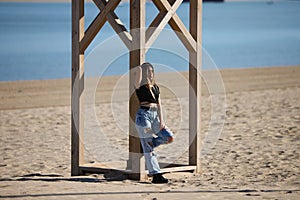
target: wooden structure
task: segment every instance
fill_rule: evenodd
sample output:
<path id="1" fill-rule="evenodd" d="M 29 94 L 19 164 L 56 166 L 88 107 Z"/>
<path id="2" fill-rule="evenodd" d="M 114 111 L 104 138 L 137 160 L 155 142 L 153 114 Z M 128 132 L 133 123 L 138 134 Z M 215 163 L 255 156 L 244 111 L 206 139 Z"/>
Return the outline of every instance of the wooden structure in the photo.
<path id="1" fill-rule="evenodd" d="M 152 1 L 159 10 L 158 14 L 147 29 L 145 26 L 145 20 L 146 0 L 130 0 L 130 30 L 128 31 L 114 11 L 121 0 L 93 0 L 100 11 L 88 28 L 84 31 L 84 0 L 72 0 L 72 91 L 71 110 L 72 114 L 71 125 L 71 175 L 78 175 L 92 171 L 100 172 L 104 170 L 112 170 L 106 168 L 85 165 L 83 157 L 83 110 L 84 76 L 84 52 L 107 20 L 119 36 L 130 52 L 130 69 L 142 64 L 145 60 L 146 51 L 156 39 L 164 27 L 169 24 L 189 52 L 189 119 L 189 165 L 170 165 L 162 170 L 163 172 L 178 171 L 200 171 L 200 162 L 199 158 L 200 146 L 200 103 L 201 89 L 200 91 L 201 80 L 200 75 L 202 56 L 201 58 L 202 10 L 202 0 L 190 0 L 190 16 L 189 31 L 185 26 L 176 13 L 176 9 L 180 6 L 183 0 L 154 0 Z M 135 126 L 132 122 L 129 122 L 129 159 L 127 163 L 127 169 L 121 171 L 129 173 L 133 179 L 140 180 L 144 178 L 145 173 L 145 164 L 143 159 L 141 146 Z M 130 97 L 129 108 L 130 112 L 130 116 L 133 120 L 138 106 L 136 97 Z M 129 94 L 132 94 L 133 87 L 130 84 L 130 89 Z M 130 83 L 132 78 L 130 74 Z"/>

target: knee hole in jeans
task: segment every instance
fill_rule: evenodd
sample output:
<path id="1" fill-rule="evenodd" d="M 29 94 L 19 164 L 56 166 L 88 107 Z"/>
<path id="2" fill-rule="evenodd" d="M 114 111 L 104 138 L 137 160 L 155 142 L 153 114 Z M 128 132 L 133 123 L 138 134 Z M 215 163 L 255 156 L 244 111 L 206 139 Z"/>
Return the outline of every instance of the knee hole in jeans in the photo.
<path id="1" fill-rule="evenodd" d="M 144 129 L 144 133 L 149 133 L 151 130 L 151 128 L 149 127 L 145 127 Z"/>

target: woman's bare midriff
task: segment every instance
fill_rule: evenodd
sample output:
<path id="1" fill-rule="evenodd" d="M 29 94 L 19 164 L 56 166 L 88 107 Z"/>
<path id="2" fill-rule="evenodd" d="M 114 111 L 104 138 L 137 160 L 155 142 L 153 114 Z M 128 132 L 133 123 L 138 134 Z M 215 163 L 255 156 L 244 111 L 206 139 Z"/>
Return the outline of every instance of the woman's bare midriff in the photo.
<path id="1" fill-rule="evenodd" d="M 156 103 L 142 102 L 140 102 L 141 107 L 142 106 L 145 106 L 154 107 L 159 105 Z"/>

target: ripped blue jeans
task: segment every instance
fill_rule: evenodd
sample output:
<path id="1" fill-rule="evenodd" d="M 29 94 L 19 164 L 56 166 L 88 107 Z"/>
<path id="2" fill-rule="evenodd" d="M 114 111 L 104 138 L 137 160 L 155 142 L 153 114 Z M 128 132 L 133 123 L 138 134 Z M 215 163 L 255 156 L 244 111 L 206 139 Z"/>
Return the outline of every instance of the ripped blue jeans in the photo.
<path id="1" fill-rule="evenodd" d="M 173 136 L 173 134 L 166 126 L 164 129 L 160 129 L 160 122 L 157 110 L 156 109 L 150 110 L 152 109 L 146 110 L 141 108 L 137 111 L 136 118 L 136 128 L 139 135 L 141 144 L 142 146 L 146 164 L 146 166 L 148 170 L 150 175 L 156 174 L 161 172 L 160 169 L 157 159 L 157 155 L 153 152 L 155 147 L 156 147 L 162 144 L 167 144 L 169 138 Z"/>

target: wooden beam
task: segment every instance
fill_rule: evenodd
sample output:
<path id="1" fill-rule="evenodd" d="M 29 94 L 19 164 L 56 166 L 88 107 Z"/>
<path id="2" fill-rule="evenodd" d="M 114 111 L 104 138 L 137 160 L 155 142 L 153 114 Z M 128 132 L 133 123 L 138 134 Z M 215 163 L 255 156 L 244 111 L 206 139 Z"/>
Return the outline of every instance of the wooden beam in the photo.
<path id="1" fill-rule="evenodd" d="M 164 12 L 160 11 L 153 21 L 151 23 L 147 29 L 146 32 L 146 47 L 150 47 L 151 46 L 149 41 L 151 38 L 153 34 L 161 22 L 164 18 L 166 14 L 166 12 Z"/>
<path id="2" fill-rule="evenodd" d="M 112 27 L 118 35 L 123 42 L 129 51 L 132 47 L 132 37 L 130 33 L 127 30 L 125 26 L 122 22 L 117 16 L 115 13 L 109 13 L 111 14 L 107 16 L 108 21 Z"/>
<path id="3" fill-rule="evenodd" d="M 84 54 L 80 52 L 79 42 L 83 38 L 84 34 L 84 0 L 72 0 L 72 68 L 71 107 L 71 170 L 71 175 L 80 175 L 81 173 L 79 166 L 84 163 L 83 162 L 84 157 L 83 152 L 83 127 L 84 122 L 83 115 L 83 100 L 84 66 Z"/>
<path id="4" fill-rule="evenodd" d="M 183 0 L 178 0 L 176 1 L 175 1 L 171 8 L 166 12 L 160 11 L 160 12 L 150 25 L 146 32 L 146 49 L 150 48 L 150 47 L 157 38 L 163 29 L 169 21 L 171 18 L 176 12 L 176 11 L 181 4 Z"/>
<path id="5" fill-rule="evenodd" d="M 175 32 L 178 37 L 182 42 L 189 52 L 194 51 L 195 53 L 197 46 L 196 48 L 196 43 L 195 41 L 185 26 L 176 13 L 174 13 L 172 17 L 168 22 L 169 24 Z M 165 12 L 171 9 L 171 6 L 169 2 L 164 0 L 153 0 L 153 2 L 159 10 Z"/>
<path id="6" fill-rule="evenodd" d="M 190 52 L 189 57 L 189 85 L 190 83 L 189 92 L 189 165 L 196 165 L 197 167 L 196 172 L 200 173 L 200 160 L 199 156 L 200 150 L 200 139 L 201 134 L 200 130 L 201 112 L 201 77 L 202 52 L 202 16 L 202 0 L 190 0 L 190 32 L 193 38 L 196 42 L 196 51 Z"/>
<path id="7" fill-rule="evenodd" d="M 80 170 L 84 172 L 85 173 L 102 173 L 115 172 L 130 176 L 132 173 L 132 171 L 107 165 L 99 164 L 95 163 L 97 164 L 86 164 L 82 166 L 80 166 Z M 196 166 L 178 165 L 179 166 L 173 165 L 175 166 L 172 166 L 161 169 L 161 172 L 164 173 L 176 172 L 185 171 L 190 171 L 194 172 L 196 170 Z M 147 169 L 146 171 L 142 172 L 145 174 L 147 174 L 149 173 Z M 107 164 L 109 164 L 108 162 Z"/>
<path id="8" fill-rule="evenodd" d="M 84 36 L 81 42 L 80 43 L 80 49 L 83 53 L 92 41 L 103 26 L 107 20 L 106 17 L 107 16 L 109 12 L 113 11 L 117 7 L 121 0 L 111 0 L 105 5 L 101 11 L 96 17 L 93 21 L 89 26 L 85 32 Z M 96 2 L 100 0 L 94 0 Z"/>
<path id="9" fill-rule="evenodd" d="M 165 168 L 161 169 L 161 172 L 164 173 L 175 172 L 186 171 L 190 171 L 194 172 L 196 170 L 196 166 L 194 166 L 188 165 L 190 166 L 185 166 L 175 167 Z"/>
<path id="10" fill-rule="evenodd" d="M 106 17 L 109 23 L 115 31 L 119 36 L 120 38 L 129 50 L 131 49 L 132 37 L 130 33 L 129 33 L 124 25 L 118 17 L 113 11 L 112 11 L 108 13 Z M 106 1 L 104 0 L 94 0 L 95 5 L 101 10 L 105 8 L 106 4 Z"/>
<path id="11" fill-rule="evenodd" d="M 135 94 L 133 84 L 133 75 L 134 74 L 130 73 L 129 90 L 130 101 L 129 102 L 129 110 L 130 114 L 129 123 L 129 154 L 128 169 L 132 170 L 131 178 L 141 180 L 145 178 L 145 164 L 140 143 L 140 141 L 135 125 L 135 116 L 137 111 L 139 107 L 139 103 L 137 98 Z M 145 0 L 130 0 L 130 27 L 132 38 L 132 48 L 130 52 L 130 70 L 140 65 L 145 62 L 145 4 Z"/>

